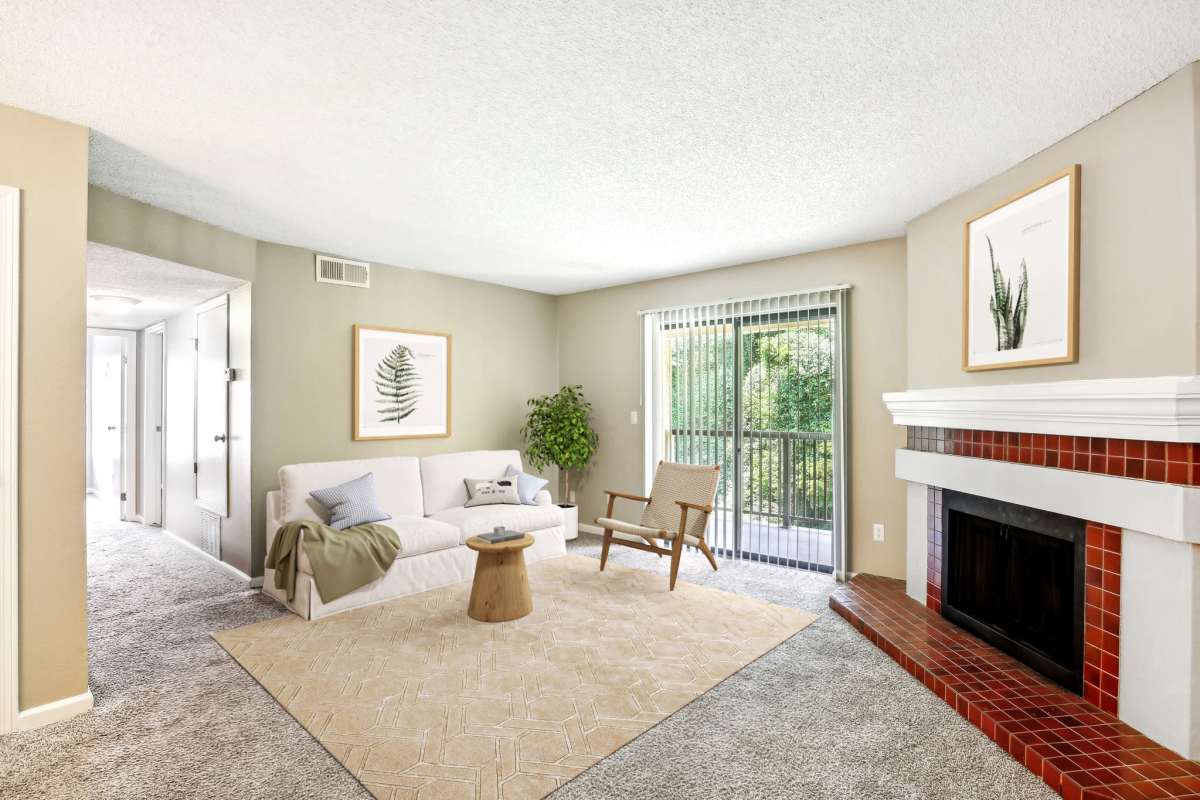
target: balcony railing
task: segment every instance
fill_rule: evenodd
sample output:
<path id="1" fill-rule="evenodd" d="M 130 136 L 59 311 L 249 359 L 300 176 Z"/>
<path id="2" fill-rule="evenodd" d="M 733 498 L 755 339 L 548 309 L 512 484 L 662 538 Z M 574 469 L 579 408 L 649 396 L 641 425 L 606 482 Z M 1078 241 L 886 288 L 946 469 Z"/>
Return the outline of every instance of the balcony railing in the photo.
<path id="1" fill-rule="evenodd" d="M 799 527 L 832 530 L 833 485 L 832 436 L 827 432 L 804 432 L 748 429 L 743 431 L 742 463 L 743 489 L 740 501 L 743 519 L 769 521 L 783 528 Z M 736 499 L 733 479 L 735 435 L 733 430 L 676 428 L 669 431 L 668 452 L 676 462 L 718 464 L 722 469 L 722 477 L 717 496 L 716 510 L 732 515 Z"/>

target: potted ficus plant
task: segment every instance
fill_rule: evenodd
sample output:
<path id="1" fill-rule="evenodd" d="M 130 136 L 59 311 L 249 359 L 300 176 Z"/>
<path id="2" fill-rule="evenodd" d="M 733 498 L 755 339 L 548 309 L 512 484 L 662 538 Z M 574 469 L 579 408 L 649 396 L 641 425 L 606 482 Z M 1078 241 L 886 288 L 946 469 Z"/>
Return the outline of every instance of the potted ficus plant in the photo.
<path id="1" fill-rule="evenodd" d="M 581 385 L 563 386 L 556 394 L 532 398 L 528 401 L 529 411 L 522 431 L 527 447 L 526 453 L 530 464 L 539 471 L 552 464 L 559 468 L 560 498 L 565 506 L 570 506 L 570 471 L 583 470 L 597 449 L 598 437 L 589 422 L 591 404 L 585 399 Z"/>

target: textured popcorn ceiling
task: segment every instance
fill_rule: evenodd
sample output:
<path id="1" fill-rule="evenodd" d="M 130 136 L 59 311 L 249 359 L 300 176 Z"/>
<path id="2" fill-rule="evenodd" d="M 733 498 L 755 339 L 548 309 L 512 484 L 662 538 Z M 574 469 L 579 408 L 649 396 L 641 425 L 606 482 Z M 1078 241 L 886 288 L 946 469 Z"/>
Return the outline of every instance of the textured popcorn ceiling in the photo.
<path id="1" fill-rule="evenodd" d="M 89 242 L 86 251 L 88 295 L 113 295 L 133 298 L 140 301 L 138 305 L 115 312 L 88 299 L 87 324 L 91 327 L 139 329 L 168 318 L 235 288 L 244 282 L 220 274 L 100 244 Z"/>
<path id="2" fill-rule="evenodd" d="M 791 1 L 783 2 L 574 0 L 375 2 L 262 0 L 121 2 L 6 0 L 0 5 L 0 101 L 93 127 L 91 181 L 111 190 L 249 235 L 353 257 L 560 293 L 901 234 L 906 221 L 1078 129 L 1200 56 L 1200 3 L 1189 0 L 1138 2 Z"/>

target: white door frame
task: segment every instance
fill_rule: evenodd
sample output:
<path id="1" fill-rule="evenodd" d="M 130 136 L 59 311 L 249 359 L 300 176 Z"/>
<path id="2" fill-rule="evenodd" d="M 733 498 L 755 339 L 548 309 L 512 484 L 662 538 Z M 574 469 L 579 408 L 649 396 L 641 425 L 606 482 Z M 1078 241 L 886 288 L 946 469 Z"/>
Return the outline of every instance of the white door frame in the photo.
<path id="1" fill-rule="evenodd" d="M 139 488 L 143 512 L 143 523 L 161 525 L 165 515 L 166 412 L 165 396 L 166 378 L 166 357 L 165 322 L 159 322 L 143 330 L 143 337 L 141 373 L 143 380 L 143 416 L 142 449 L 138 457 L 142 468 L 142 484 Z M 163 340 L 158 367 L 158 385 L 151 385 L 150 378 L 153 371 L 149 368 L 150 338 L 159 335 Z M 148 458 L 152 437 L 157 437 L 159 441 L 158 460 Z M 158 401 L 159 417 L 158 430 L 150 412 L 154 398 Z"/>
<path id="2" fill-rule="evenodd" d="M 193 369 L 193 384 L 194 388 L 193 413 L 194 502 L 196 506 L 224 518 L 229 516 L 229 444 L 228 440 L 229 408 L 228 372 L 229 358 L 229 294 L 225 293 L 196 307 L 195 312 L 194 332 L 195 358 Z M 226 370 L 224 400 L 226 408 L 225 421 L 225 430 L 220 434 L 225 452 L 225 481 L 224 504 L 206 503 L 200 496 L 200 477 L 199 473 L 200 453 L 200 383 L 200 363 L 199 354 L 200 316 L 204 313 L 221 307 L 225 309 L 226 320 L 225 335 L 225 355 L 224 362 Z M 207 430 L 203 435 L 208 435 Z"/>
<path id="3" fill-rule="evenodd" d="M 19 713 L 18 532 L 18 482 L 19 390 L 20 190 L 14 187 L 0 186 L 0 735 L 15 730 Z"/>
<path id="4" fill-rule="evenodd" d="M 138 361 L 137 356 L 137 332 L 132 330 L 87 327 L 87 335 L 114 336 L 122 340 L 123 369 L 122 374 L 122 425 L 124 433 L 121 450 L 121 484 L 120 491 L 124 498 L 121 502 L 121 519 L 141 522 L 140 516 L 136 513 L 139 488 L 137 484 L 136 410 Z"/>

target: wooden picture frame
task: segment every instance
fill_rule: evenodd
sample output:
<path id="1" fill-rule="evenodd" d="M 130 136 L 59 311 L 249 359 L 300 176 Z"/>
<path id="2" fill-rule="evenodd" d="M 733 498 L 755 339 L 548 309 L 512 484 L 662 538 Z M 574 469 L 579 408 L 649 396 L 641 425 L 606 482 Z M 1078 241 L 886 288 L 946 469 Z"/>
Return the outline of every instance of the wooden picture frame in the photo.
<path id="1" fill-rule="evenodd" d="M 967 372 L 1072 363 L 1078 361 L 1080 201 L 1081 165 L 1075 164 L 965 220 L 963 231 L 962 329 L 962 369 Z M 1035 307 L 1033 286 L 1049 290 Z M 998 298 L 1000 309 L 1009 313 L 992 311 Z M 1035 309 L 1037 316 L 1029 320 L 1029 309 Z M 1030 258 L 1036 262 L 1031 268 L 1026 265 Z M 1028 278 L 1032 269 L 1037 283 Z M 1032 330 L 1032 342 L 1024 338 Z M 1023 298 L 1025 310 L 1019 310 Z"/>
<path id="2" fill-rule="evenodd" d="M 354 441 L 438 438 L 448 438 L 452 432 L 452 340 L 451 334 L 409 329 L 353 325 L 353 414 L 352 433 Z M 392 376 L 383 380 L 388 371 Z"/>

